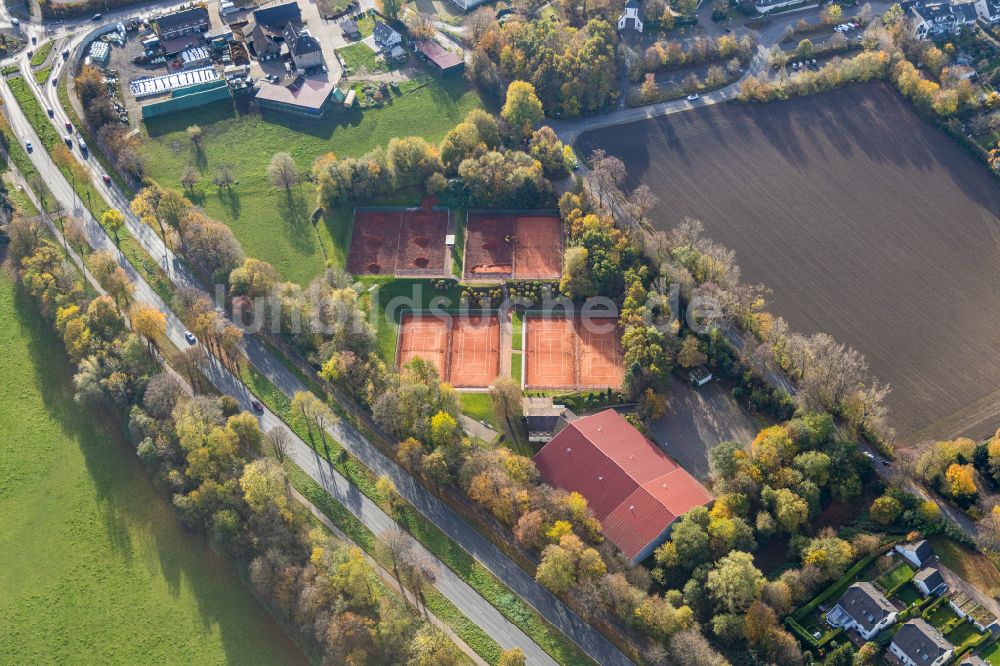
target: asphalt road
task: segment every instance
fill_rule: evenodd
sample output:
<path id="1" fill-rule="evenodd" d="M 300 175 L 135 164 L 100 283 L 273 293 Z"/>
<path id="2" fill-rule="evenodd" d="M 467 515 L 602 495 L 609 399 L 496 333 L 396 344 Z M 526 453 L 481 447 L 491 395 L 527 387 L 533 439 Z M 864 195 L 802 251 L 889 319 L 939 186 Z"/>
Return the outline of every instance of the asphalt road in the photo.
<path id="1" fill-rule="evenodd" d="M 189 345 L 184 338 L 185 326 L 155 292 L 134 270 L 97 223 L 81 205 L 71 187 L 52 161 L 17 104 L 8 86 L 4 84 L 0 88 L 0 93 L 7 107 L 13 129 L 21 141 L 30 140 L 36 146 L 30 158 L 56 199 L 66 211 L 84 220 L 89 243 L 95 250 L 109 251 L 116 257 L 134 285 L 133 301 L 151 305 L 167 315 L 167 337 L 181 350 Z M 305 442 L 286 427 L 281 419 L 268 409 L 257 417 L 264 432 L 276 427 L 286 431 L 290 442 L 288 456 L 377 535 L 395 528 L 395 522 L 338 472 Z M 435 564 L 437 571 L 435 587 L 458 607 L 464 614 L 490 634 L 503 648 L 521 647 L 532 664 L 556 664 L 554 660 L 454 573 L 422 546 L 414 541 L 414 548 Z M 251 411 L 249 390 L 213 356 L 209 355 L 209 360 L 202 369 L 206 377 L 223 393 L 236 397 L 243 409 Z"/>

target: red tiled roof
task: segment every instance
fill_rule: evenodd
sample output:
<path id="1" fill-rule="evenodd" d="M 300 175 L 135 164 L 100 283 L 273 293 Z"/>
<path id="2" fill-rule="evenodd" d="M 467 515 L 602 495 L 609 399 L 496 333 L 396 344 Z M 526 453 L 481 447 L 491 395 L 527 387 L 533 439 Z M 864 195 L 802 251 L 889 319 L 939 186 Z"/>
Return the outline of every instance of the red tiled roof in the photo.
<path id="1" fill-rule="evenodd" d="M 647 439 L 614 410 L 606 411 L 571 422 L 533 458 L 545 482 L 556 487 L 582 494 L 602 525 L 604 534 L 632 560 L 651 542 L 657 539 L 672 522 L 693 507 L 708 504 L 714 497 L 701 484 L 658 447 Z"/>
<path id="2" fill-rule="evenodd" d="M 425 55 L 441 69 L 446 70 L 450 68 L 463 63 L 463 58 L 458 54 L 445 49 L 435 41 L 431 40 L 419 40 L 415 42 L 416 48 Z"/>

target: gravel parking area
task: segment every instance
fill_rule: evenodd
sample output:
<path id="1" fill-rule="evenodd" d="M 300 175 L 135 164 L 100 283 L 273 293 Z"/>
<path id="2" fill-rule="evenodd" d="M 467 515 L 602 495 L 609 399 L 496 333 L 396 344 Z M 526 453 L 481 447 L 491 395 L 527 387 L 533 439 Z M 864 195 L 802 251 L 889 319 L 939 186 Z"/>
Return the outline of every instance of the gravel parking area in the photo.
<path id="1" fill-rule="evenodd" d="M 700 480 L 705 480 L 709 475 L 708 451 L 718 443 L 728 440 L 736 440 L 748 446 L 758 429 L 755 423 L 724 387 L 717 382 L 695 389 L 675 377 L 671 377 L 668 395 L 667 413 L 660 419 L 652 423 L 650 429 L 656 443 L 690 473 Z"/>

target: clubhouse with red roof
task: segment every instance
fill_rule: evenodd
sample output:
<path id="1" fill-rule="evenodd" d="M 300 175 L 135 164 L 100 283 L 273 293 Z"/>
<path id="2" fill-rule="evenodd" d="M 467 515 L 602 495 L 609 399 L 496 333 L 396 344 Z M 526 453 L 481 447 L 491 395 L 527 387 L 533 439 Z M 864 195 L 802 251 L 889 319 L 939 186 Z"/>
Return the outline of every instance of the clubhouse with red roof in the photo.
<path id="1" fill-rule="evenodd" d="M 533 457 L 543 479 L 554 487 L 578 492 L 586 498 L 596 518 L 601 522 L 604 535 L 635 563 L 642 561 L 667 539 L 673 523 L 691 508 L 710 504 L 715 499 L 711 493 L 663 451 L 639 432 L 616 411 L 608 410 L 570 422 Z"/>

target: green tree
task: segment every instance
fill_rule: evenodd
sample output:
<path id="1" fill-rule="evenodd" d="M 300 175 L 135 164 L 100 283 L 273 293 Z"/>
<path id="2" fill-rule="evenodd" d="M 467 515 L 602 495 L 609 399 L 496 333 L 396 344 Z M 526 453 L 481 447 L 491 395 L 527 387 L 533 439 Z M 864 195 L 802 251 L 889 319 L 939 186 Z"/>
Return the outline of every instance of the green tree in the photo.
<path id="1" fill-rule="evenodd" d="M 379 4 L 381 8 L 381 13 L 386 17 L 393 20 L 397 20 L 404 4 L 405 4 L 405 0 L 379 0 Z"/>
<path id="2" fill-rule="evenodd" d="M 108 231 L 112 233 L 116 245 L 120 245 L 119 233 L 125 222 L 125 216 L 120 210 L 112 208 L 105 210 L 101 217 L 101 225 Z"/>
<path id="3" fill-rule="evenodd" d="M 898 520 L 902 513 L 903 509 L 902 504 L 895 498 L 887 495 L 883 495 L 873 501 L 869 511 L 874 522 L 881 525 L 889 525 Z"/>
<path id="4" fill-rule="evenodd" d="M 765 581 L 761 572 L 754 566 L 752 557 L 749 553 L 734 551 L 719 560 L 714 568 L 709 572 L 706 584 L 706 588 L 719 607 L 730 613 L 743 613 L 758 596 L 759 592 Z"/>
<path id="5" fill-rule="evenodd" d="M 707 356 L 701 349 L 699 341 L 694 335 L 689 335 L 684 337 L 679 351 L 677 357 L 678 364 L 685 368 L 690 368 L 702 365 L 707 361 Z"/>
<path id="6" fill-rule="evenodd" d="M 512 649 L 503 651 L 498 662 L 498 666 L 525 666 L 526 662 L 526 657 L 522 650 L 518 648 L 514 648 Z"/>
<path id="7" fill-rule="evenodd" d="M 519 143 L 528 136 L 532 128 L 542 121 L 544 117 L 544 110 L 541 102 L 536 95 L 535 88 L 532 84 L 524 81 L 512 81 L 508 86 L 505 103 L 501 111 L 501 117 L 511 125 L 516 139 Z"/>

